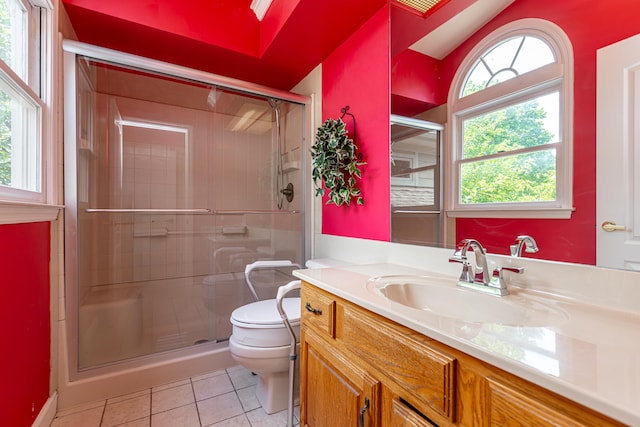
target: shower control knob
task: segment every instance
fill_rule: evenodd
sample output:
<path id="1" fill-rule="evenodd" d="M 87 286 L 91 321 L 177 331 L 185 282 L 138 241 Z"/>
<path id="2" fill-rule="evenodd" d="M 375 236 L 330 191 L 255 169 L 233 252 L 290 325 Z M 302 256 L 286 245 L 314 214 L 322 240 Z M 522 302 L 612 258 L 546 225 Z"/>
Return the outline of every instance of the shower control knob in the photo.
<path id="1" fill-rule="evenodd" d="M 294 187 L 292 183 L 288 183 L 287 187 L 284 189 L 279 191 L 286 197 L 287 202 L 291 203 L 294 197 Z"/>

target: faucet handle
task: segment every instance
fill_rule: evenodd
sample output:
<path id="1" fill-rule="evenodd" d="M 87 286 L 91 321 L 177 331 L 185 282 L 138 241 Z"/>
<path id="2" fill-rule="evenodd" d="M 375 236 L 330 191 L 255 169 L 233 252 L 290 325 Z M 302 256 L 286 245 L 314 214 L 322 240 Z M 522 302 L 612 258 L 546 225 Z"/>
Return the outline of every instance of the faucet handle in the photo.
<path id="1" fill-rule="evenodd" d="M 506 290 L 507 286 L 506 282 L 504 279 L 503 271 L 507 271 L 512 272 L 518 274 L 524 274 L 524 267 L 507 267 L 497 266 L 493 271 L 491 282 L 492 286 L 498 287 L 498 288 Z"/>
<path id="2" fill-rule="evenodd" d="M 449 262 L 465 263 L 467 261 L 466 257 L 462 257 L 459 252 L 455 252 L 449 259 Z"/>
<path id="3" fill-rule="evenodd" d="M 463 256 L 459 247 L 449 259 L 449 263 L 460 263 L 463 265 L 461 274 L 459 278 L 460 281 L 470 282 L 473 281 L 474 274 L 473 267 L 467 259 L 466 255 Z"/>
<path id="4" fill-rule="evenodd" d="M 524 273 L 524 267 L 504 267 L 500 266 L 495 269 L 500 275 L 502 272 L 503 271 L 507 271 L 512 272 L 517 274 L 521 274 Z"/>
<path id="5" fill-rule="evenodd" d="M 463 265 L 461 274 L 459 280 L 468 282 L 471 281 L 474 275 L 472 266 L 467 259 L 466 255 L 462 255 L 460 248 L 457 248 L 453 255 L 449 259 L 449 263 L 460 263 Z"/>
<path id="6" fill-rule="evenodd" d="M 468 262 L 467 260 L 466 253 L 463 253 L 462 248 L 462 246 L 458 245 L 449 259 L 449 262 L 455 262 L 464 264 Z"/>

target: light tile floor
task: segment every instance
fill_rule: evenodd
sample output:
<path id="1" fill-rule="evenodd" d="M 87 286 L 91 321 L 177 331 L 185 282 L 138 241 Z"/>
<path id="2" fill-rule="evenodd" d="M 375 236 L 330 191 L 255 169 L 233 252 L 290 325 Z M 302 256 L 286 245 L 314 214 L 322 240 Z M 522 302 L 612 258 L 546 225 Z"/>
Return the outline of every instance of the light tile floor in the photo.
<path id="1" fill-rule="evenodd" d="M 269 415 L 262 409 L 255 395 L 257 377 L 243 367 L 235 367 L 188 379 L 69 409 L 57 413 L 51 427 L 206 427 L 283 427 L 287 425 L 287 410 Z M 294 425 L 299 425 L 299 407 L 295 407 Z"/>

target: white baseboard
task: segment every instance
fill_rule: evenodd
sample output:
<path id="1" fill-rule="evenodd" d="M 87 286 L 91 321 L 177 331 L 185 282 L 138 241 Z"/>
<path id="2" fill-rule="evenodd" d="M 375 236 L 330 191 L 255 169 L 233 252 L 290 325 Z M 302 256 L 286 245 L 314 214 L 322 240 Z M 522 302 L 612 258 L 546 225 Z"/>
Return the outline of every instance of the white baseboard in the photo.
<path id="1" fill-rule="evenodd" d="M 55 417 L 57 409 L 57 405 L 58 395 L 55 391 L 54 394 L 50 396 L 43 406 L 34 422 L 33 421 L 32 427 L 49 427 L 53 421 Z"/>

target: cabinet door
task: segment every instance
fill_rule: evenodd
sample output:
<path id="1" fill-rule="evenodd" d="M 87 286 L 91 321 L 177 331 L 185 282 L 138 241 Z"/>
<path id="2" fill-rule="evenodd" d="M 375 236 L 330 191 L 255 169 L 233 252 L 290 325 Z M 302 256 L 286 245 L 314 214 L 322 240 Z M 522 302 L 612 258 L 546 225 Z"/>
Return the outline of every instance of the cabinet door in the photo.
<path id="1" fill-rule="evenodd" d="M 577 405 L 562 401 L 558 398 L 553 398 L 550 394 L 543 391 L 534 396 L 527 391 L 506 383 L 498 378 L 487 377 L 488 395 L 485 402 L 488 406 L 486 425 L 538 427 L 566 427 L 611 426 L 608 420 L 595 413 L 592 413 L 585 409 L 580 409 Z"/>
<path id="2" fill-rule="evenodd" d="M 379 403 L 380 383 L 343 355 L 338 353 L 311 332 L 305 331 L 303 335 L 301 350 L 301 424 L 310 427 L 375 427 L 379 426 Z"/>

